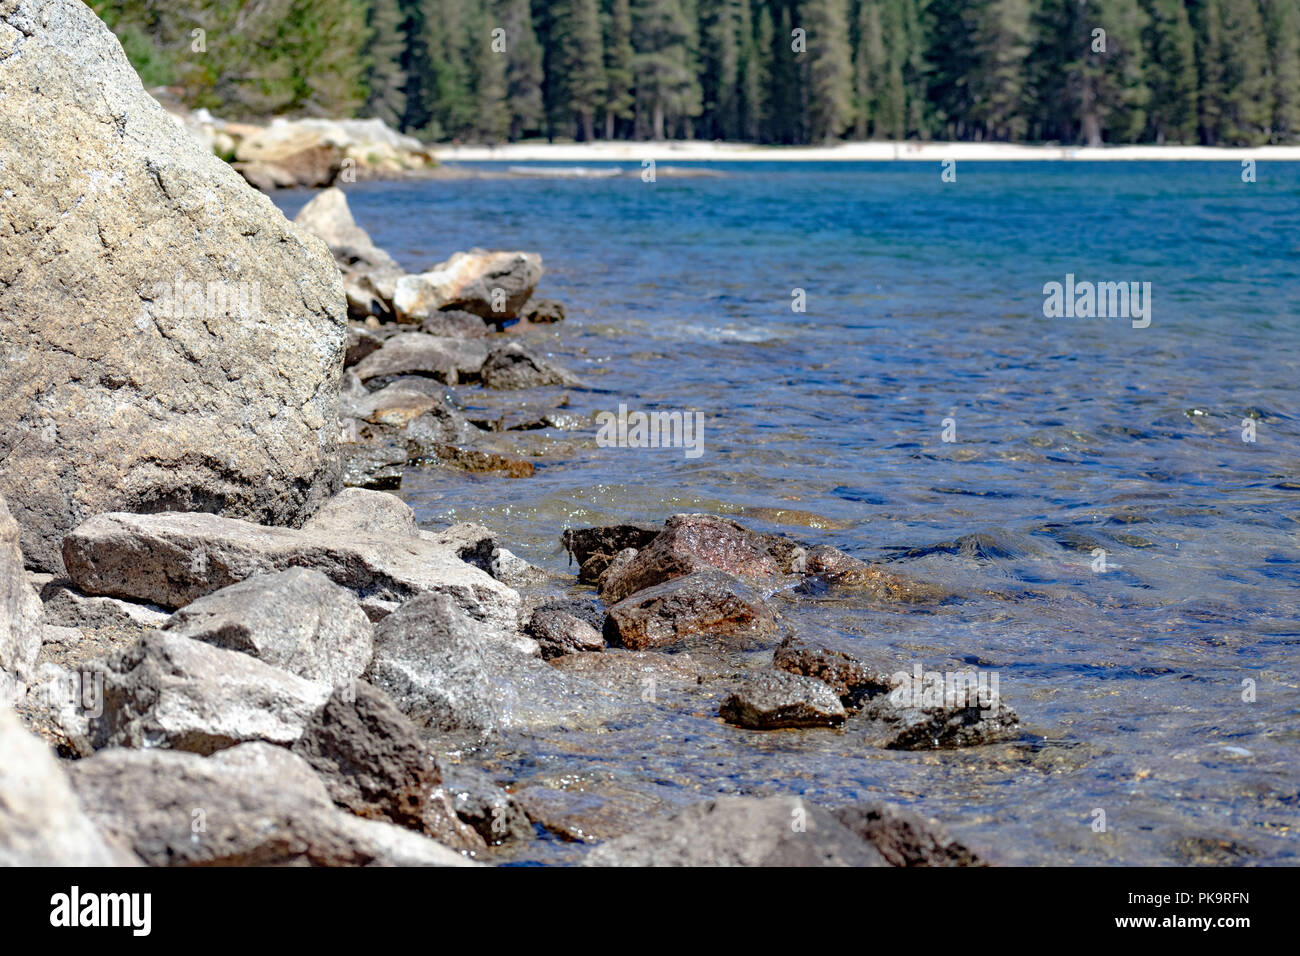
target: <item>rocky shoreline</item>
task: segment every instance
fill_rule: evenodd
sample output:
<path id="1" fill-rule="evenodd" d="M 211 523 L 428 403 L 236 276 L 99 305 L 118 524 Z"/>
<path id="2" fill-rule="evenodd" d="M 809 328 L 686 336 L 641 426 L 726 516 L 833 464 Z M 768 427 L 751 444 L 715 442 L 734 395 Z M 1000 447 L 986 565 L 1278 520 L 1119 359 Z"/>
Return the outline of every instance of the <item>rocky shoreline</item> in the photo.
<path id="1" fill-rule="evenodd" d="M 355 224 L 341 190 L 324 190 L 291 223 L 150 99 L 102 22 L 74 0 L 0 5 L 0 152 L 13 176 L 0 211 L 0 335 L 5 351 L 0 406 L 0 865 L 473 865 L 526 855 L 535 840 L 600 843 L 582 859 L 588 865 L 982 866 L 988 854 L 962 845 L 938 822 L 880 800 L 831 808 L 794 794 L 692 794 L 677 808 L 627 802 L 575 808 L 570 792 L 501 776 L 493 760 L 518 737 L 633 726 L 664 705 L 658 687 L 746 743 L 785 733 L 840 735 L 853 746 L 883 750 L 949 749 L 1015 738 L 1018 718 L 1006 701 L 946 693 L 898 660 L 861 660 L 796 633 L 777 596 L 852 592 L 889 606 L 937 606 L 961 597 L 814 542 L 760 532 L 715 514 L 676 514 L 660 525 L 554 529 L 575 570 L 558 576 L 512 554 L 508 537 L 474 523 L 424 529 L 393 491 L 410 465 L 529 476 L 534 466 L 511 439 L 536 427 L 591 429 L 564 412 L 564 393 L 585 383 L 520 341 L 518 329 L 563 319 L 560 304 L 533 297 L 543 271 L 536 253 L 468 250 L 418 273 L 406 273 Z M 447 401 L 448 386 L 482 389 L 477 413 Z"/>

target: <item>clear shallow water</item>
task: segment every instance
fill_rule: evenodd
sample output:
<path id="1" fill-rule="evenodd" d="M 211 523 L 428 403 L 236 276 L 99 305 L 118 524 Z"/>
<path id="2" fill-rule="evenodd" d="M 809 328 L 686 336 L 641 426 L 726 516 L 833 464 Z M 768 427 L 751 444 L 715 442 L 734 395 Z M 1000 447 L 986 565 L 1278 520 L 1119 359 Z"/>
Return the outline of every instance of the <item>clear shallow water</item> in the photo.
<path id="1" fill-rule="evenodd" d="M 569 320 L 529 335 L 593 386 L 571 392 L 570 412 L 697 409 L 705 414 L 705 454 L 687 461 L 680 450 L 596 448 L 592 429 L 524 435 L 540 467 L 529 481 L 410 470 L 402 491 L 427 524 L 473 519 L 500 530 L 516 552 L 555 571 L 569 571 L 556 541 L 563 526 L 662 518 L 679 511 L 787 508 L 823 515 L 822 528 L 788 527 L 741 515 L 748 525 L 825 543 L 962 592 L 963 601 L 924 611 L 873 607 L 843 595 L 814 600 L 777 596 L 796 629 L 858 651 L 942 671 L 966 664 L 995 670 L 1026 731 L 1019 742 L 956 752 L 900 753 L 864 749 L 848 732 L 745 733 L 718 723 L 706 691 L 682 692 L 616 732 L 521 741 L 497 763 L 505 775 L 613 795 L 613 804 L 658 811 L 716 792 L 801 792 L 828 804 L 877 795 L 919 806 L 1004 863 L 1296 863 L 1300 806 L 1300 506 L 1300 164 L 1260 164 L 1258 183 L 1242 184 L 1236 163 L 958 163 L 958 182 L 944 185 L 934 164 L 716 164 L 722 179 L 496 180 L 350 185 L 356 219 L 409 269 L 424 268 L 470 245 L 541 250 L 548 270 L 538 293 L 565 301 Z M 1135 330 L 1123 319 L 1044 319 L 1042 286 L 1070 272 L 1080 280 L 1152 282 L 1152 325 Z M 560 843 L 528 850 L 525 859 L 571 859 L 581 848 Z M 807 313 L 790 311 L 792 289 L 806 289 Z M 1257 442 L 1242 442 L 1242 418 L 1256 419 Z M 1093 573 L 1093 549 L 1105 548 L 1109 572 Z M 307 196 L 284 194 L 280 205 L 292 216 Z M 943 418 L 955 419 L 957 442 L 942 442 Z M 1106 810 L 1107 833 L 1092 831 L 1093 809 Z M 1257 701 L 1242 701 L 1242 679 L 1255 681 Z"/>

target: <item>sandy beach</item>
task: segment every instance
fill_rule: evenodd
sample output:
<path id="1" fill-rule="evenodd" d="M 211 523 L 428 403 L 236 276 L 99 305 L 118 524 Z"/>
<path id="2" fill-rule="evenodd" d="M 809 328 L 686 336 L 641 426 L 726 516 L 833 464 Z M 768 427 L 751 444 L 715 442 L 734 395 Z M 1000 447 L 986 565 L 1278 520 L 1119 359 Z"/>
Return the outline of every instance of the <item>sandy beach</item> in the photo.
<path id="1" fill-rule="evenodd" d="M 877 161 L 1031 161 L 1054 160 L 1093 161 L 1300 161 L 1300 146 L 1271 146 L 1251 148 L 1140 145 L 1093 148 L 1070 146 L 1036 146 L 1001 143 L 860 141 L 820 147 L 777 147 L 702 141 L 670 141 L 662 142 L 526 143 L 491 146 L 474 145 L 434 147 L 440 162 L 641 162 L 645 160 L 707 162 L 767 161 L 850 162 Z"/>

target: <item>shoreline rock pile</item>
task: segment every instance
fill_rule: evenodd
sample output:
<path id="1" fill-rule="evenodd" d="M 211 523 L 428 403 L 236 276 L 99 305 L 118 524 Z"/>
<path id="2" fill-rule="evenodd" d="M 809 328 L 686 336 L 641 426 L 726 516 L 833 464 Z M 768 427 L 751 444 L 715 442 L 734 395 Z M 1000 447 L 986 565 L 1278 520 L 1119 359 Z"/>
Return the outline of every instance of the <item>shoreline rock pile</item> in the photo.
<path id="1" fill-rule="evenodd" d="M 494 473 L 513 478 L 531 477 L 535 466 L 518 454 L 508 435 L 493 434 L 492 422 L 474 423 L 446 399 L 446 386 L 467 386 L 522 396 L 515 409 L 546 400 L 558 407 L 568 402 L 561 390 L 583 386 L 581 380 L 516 339 L 495 333 L 506 327 L 562 320 L 564 308 L 554 301 L 532 298 L 543 271 L 540 255 L 527 252 L 462 251 L 422 273 L 408 274 L 356 224 L 342 189 L 332 188 L 320 192 L 299 213 L 294 223 L 327 242 L 342 276 L 349 316 L 344 392 L 341 401 L 344 441 L 343 485 L 385 490 L 398 488 L 406 464 L 435 461 L 468 471 Z M 567 426 L 571 423 L 543 414 L 541 427 Z M 513 423 L 515 428 L 532 425 L 535 415 Z"/>
<path id="2" fill-rule="evenodd" d="M 482 764 L 521 737 L 606 730 L 638 720 L 653 706 L 626 691 L 648 669 L 685 690 L 730 692 L 719 711 L 739 727 L 860 734 L 865 746 L 969 746 L 1013 726 L 923 699 L 888 709 L 884 692 L 902 685 L 863 662 L 792 638 L 772 599 L 782 588 L 855 588 L 875 601 L 937 602 L 949 595 L 824 548 L 756 532 L 716 515 L 674 515 L 659 529 L 632 525 L 565 532 L 563 541 L 601 601 L 567 592 L 477 524 L 423 530 L 396 496 L 341 484 L 396 483 L 412 458 L 524 474 L 531 466 L 492 439 L 559 406 L 500 412 L 501 431 L 487 431 L 448 403 L 441 389 L 469 381 L 515 396 L 579 385 L 572 375 L 494 328 L 515 320 L 548 321 L 560 310 L 531 298 L 542 264 L 532 253 L 463 252 L 423 273 L 407 276 L 354 224 L 341 193 L 323 192 L 293 226 L 221 161 L 182 132 L 144 91 L 109 30 L 77 0 L 0 0 L 0 163 L 8 172 L 0 206 L 0 558 L 0 865 L 471 865 L 498 845 L 576 829 L 556 823 L 557 793 L 491 775 Z M 691 864 L 974 865 L 980 860 L 934 822 L 891 806 L 817 807 L 784 797 L 726 797 L 655 819 L 647 806 L 588 861 L 593 865 Z M 277 132 L 278 162 L 332 165 L 310 142 Z M 771 654 L 772 666 L 736 677 L 731 650 Z M 715 669 L 692 665 L 682 648 L 718 655 Z"/>

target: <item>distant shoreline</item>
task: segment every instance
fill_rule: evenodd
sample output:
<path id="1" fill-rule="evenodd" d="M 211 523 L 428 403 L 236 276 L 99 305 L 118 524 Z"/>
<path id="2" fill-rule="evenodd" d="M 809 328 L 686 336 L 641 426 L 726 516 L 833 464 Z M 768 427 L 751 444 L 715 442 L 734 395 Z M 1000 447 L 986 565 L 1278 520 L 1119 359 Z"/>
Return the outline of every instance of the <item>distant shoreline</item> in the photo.
<path id="1" fill-rule="evenodd" d="M 1137 145 L 1093 148 L 1073 146 L 1038 146 L 998 143 L 935 142 L 857 142 L 818 147 L 788 147 L 697 141 L 637 142 L 616 141 L 572 144 L 530 143 L 505 144 L 494 147 L 479 145 L 450 146 L 436 145 L 431 147 L 439 162 L 641 162 L 645 160 L 682 162 L 801 161 L 941 161 L 951 159 L 965 161 L 1243 161 L 1300 161 L 1300 146 L 1272 146 L 1237 148 L 1167 145 Z"/>

